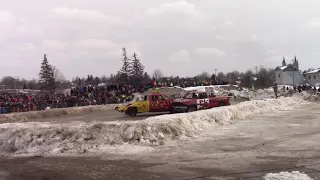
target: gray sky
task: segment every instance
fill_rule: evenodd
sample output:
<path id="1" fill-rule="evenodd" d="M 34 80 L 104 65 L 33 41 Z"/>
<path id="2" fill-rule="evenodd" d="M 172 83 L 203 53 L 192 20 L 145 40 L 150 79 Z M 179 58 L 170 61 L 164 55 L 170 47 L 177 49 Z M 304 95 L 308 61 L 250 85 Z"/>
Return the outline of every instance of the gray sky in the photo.
<path id="1" fill-rule="evenodd" d="M 243 71 L 258 65 L 273 68 L 281 63 L 283 55 L 290 61 L 296 54 L 300 64 L 301 69 L 314 68 L 320 68 L 320 50 L 318 46 L 320 42 L 320 1 L 314 0 L 189 0 L 182 1 L 154 0 L 59 0 L 52 1 L 36 0 L 22 1 L 18 0 L 0 0 L 0 76 L 9 75 L 30 78 L 37 77 L 44 52 L 47 54 L 49 62 L 59 68 L 67 78 L 89 74 L 96 76 L 109 75 L 121 68 L 121 47 L 125 46 L 130 54 L 136 52 L 149 73 L 158 68 L 166 75 L 192 76 L 205 71 L 212 73 L 215 68 L 224 72 L 235 70 Z"/>

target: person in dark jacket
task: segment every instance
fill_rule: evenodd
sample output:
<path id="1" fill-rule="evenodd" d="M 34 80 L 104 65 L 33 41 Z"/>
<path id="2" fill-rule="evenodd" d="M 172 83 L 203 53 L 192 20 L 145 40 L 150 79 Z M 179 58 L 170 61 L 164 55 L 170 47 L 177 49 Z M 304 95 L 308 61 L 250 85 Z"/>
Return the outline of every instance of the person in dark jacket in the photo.
<path id="1" fill-rule="evenodd" d="M 277 83 L 274 83 L 274 87 L 273 87 L 276 99 L 278 98 L 278 87 Z"/>

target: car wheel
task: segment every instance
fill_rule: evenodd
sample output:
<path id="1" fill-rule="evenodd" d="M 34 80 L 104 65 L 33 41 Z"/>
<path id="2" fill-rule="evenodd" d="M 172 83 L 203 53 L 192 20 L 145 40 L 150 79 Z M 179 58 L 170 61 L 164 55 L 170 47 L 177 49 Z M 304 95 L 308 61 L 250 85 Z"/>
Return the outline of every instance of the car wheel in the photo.
<path id="1" fill-rule="evenodd" d="M 220 107 L 225 106 L 225 103 L 224 102 L 220 102 L 218 106 Z"/>
<path id="2" fill-rule="evenodd" d="M 190 106 L 187 108 L 187 112 L 193 112 L 197 110 L 195 106 Z"/>
<path id="3" fill-rule="evenodd" d="M 128 108 L 125 113 L 127 115 L 131 117 L 135 117 L 137 114 L 137 108 L 135 107 L 130 107 L 132 108 Z"/>

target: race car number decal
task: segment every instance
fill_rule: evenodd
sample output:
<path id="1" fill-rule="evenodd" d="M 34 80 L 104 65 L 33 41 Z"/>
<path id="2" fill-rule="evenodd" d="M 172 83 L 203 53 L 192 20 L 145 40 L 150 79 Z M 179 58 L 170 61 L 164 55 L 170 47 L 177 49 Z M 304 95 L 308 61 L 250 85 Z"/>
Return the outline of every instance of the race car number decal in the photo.
<path id="1" fill-rule="evenodd" d="M 208 104 L 209 102 L 209 98 L 205 98 L 207 99 L 199 99 L 197 100 L 197 104 Z"/>
<path id="2" fill-rule="evenodd" d="M 206 108 L 206 107 L 209 103 L 209 98 L 204 98 L 206 99 L 198 99 L 197 102 L 197 109 L 201 109 Z"/>

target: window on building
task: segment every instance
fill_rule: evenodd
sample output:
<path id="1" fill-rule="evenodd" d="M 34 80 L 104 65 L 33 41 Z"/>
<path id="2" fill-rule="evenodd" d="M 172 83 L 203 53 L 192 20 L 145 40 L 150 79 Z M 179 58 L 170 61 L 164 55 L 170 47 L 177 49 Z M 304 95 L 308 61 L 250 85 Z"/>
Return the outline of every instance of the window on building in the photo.
<path id="1" fill-rule="evenodd" d="M 309 81 L 311 79 L 311 75 L 309 75 Z"/>
<path id="2" fill-rule="evenodd" d="M 314 75 L 314 79 L 316 79 L 316 75 Z"/>
<path id="3" fill-rule="evenodd" d="M 279 79 L 280 77 L 280 72 L 278 75 Z"/>

